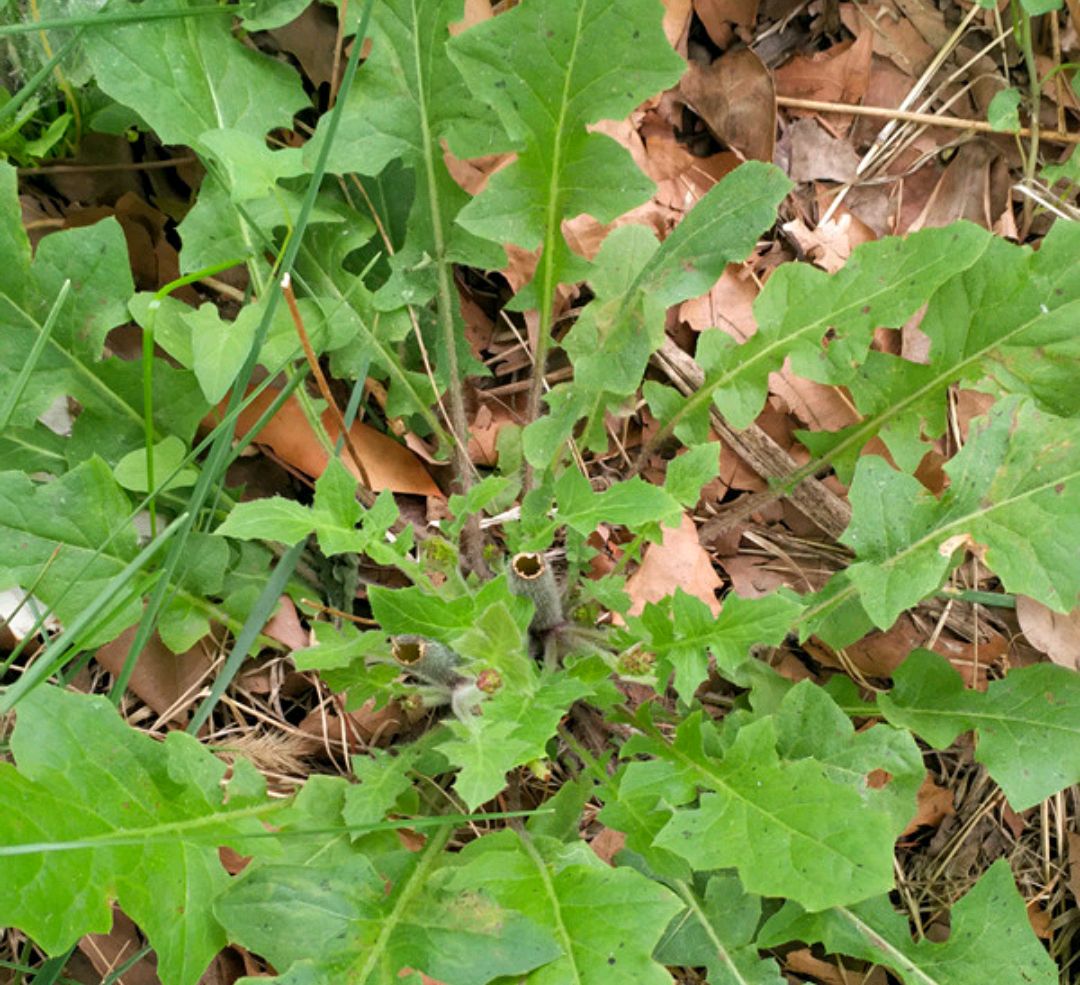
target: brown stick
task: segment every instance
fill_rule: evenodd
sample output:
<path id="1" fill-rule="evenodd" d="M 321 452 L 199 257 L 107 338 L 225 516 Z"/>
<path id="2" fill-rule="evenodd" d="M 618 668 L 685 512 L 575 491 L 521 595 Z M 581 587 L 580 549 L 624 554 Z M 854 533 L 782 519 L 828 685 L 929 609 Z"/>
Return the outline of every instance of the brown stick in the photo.
<path id="1" fill-rule="evenodd" d="M 1005 136 L 1032 137 L 1032 131 L 1028 128 L 1021 128 L 1016 131 L 1006 131 L 994 130 L 988 122 L 880 107 L 865 106 L 780 96 L 776 96 L 777 105 L 786 108 L 897 120 L 932 126 L 937 126 Z M 1066 144 L 1080 144 L 1080 133 L 1047 131 L 1039 129 L 1040 140 Z"/>

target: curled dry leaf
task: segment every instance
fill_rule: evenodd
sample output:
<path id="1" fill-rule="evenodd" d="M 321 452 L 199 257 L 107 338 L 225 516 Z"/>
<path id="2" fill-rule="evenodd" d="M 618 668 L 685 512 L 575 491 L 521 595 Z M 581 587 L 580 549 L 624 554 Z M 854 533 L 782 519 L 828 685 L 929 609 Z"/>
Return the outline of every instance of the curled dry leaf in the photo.
<path id="1" fill-rule="evenodd" d="M 936 784 L 928 773 L 924 779 L 917 793 L 916 813 L 902 833 L 908 836 L 920 827 L 938 827 L 945 817 L 955 814 L 952 791 Z"/>
<path id="2" fill-rule="evenodd" d="M 700 117 L 717 139 L 748 159 L 772 162 L 776 124 L 776 95 L 772 75 L 759 57 L 747 48 L 723 55 L 705 69 L 692 62 L 680 83 L 680 91 L 686 102 Z"/>
<path id="3" fill-rule="evenodd" d="M 396 493 L 441 497 L 441 491 L 416 457 L 409 449 L 364 423 L 355 421 L 350 430 L 350 435 L 371 481 L 373 491 L 377 492 L 388 489 Z M 328 465 L 329 455 L 315 436 L 296 398 L 291 396 L 255 437 L 255 442 L 271 449 L 277 457 L 304 474 L 319 477 Z M 251 428 L 274 399 L 275 394 L 268 390 L 258 396 L 239 417 L 236 433 L 242 433 Z M 332 442 L 337 440 L 339 430 L 329 409 L 322 414 L 322 423 Z M 343 454 L 341 460 L 348 470 L 359 479 L 359 471 L 348 454 Z M 205 423 L 216 424 L 224 405 L 206 419 Z"/>
<path id="4" fill-rule="evenodd" d="M 647 602 L 656 602 L 672 594 L 677 586 L 704 601 L 715 615 L 719 613 L 721 606 L 714 593 L 723 584 L 713 567 L 710 557 L 700 543 L 695 525 L 690 515 L 684 514 L 679 528 L 664 528 L 662 542 L 647 546 L 641 565 L 627 581 L 626 590 L 632 602 L 630 610 L 631 614 L 640 614 Z"/>
<path id="5" fill-rule="evenodd" d="M 874 53 L 888 59 L 907 76 L 914 78 L 920 75 L 934 57 L 937 49 L 929 45 L 913 24 L 905 17 L 891 0 L 877 0 L 869 4 L 841 4 L 841 22 L 861 41 L 868 39 Z"/>
<path id="6" fill-rule="evenodd" d="M 1067 614 L 1055 612 L 1034 599 L 1021 595 L 1017 599 L 1016 613 L 1021 628 L 1030 643 L 1057 664 L 1080 672 L 1080 607 Z"/>

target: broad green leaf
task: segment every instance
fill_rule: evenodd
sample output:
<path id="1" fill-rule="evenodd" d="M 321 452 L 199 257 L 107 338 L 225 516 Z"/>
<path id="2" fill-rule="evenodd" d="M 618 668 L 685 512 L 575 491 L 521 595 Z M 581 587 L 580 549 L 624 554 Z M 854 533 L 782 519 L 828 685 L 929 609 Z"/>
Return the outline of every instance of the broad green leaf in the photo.
<path id="1" fill-rule="evenodd" d="M 278 180 L 298 176 L 304 173 L 303 152 L 298 148 L 270 149 L 260 135 L 238 129 L 223 128 L 205 131 L 199 139 L 200 145 L 210 151 L 223 169 L 231 198 L 236 204 L 263 198 L 276 192 Z"/>
<path id="2" fill-rule="evenodd" d="M 979 881 L 952 909 L 949 936 L 945 942 L 912 941 L 907 918 L 894 910 L 886 896 L 848 907 L 840 907 L 816 914 L 806 913 L 791 901 L 765 925 L 758 943 L 768 948 L 792 941 L 823 944 L 829 952 L 848 955 L 886 966 L 907 985 L 983 985 L 987 982 L 1023 983 L 1027 985 L 1055 985 L 1059 977 L 1054 963 L 1036 937 L 1029 923 L 1023 898 L 1018 894 L 1008 862 L 1000 859 L 993 863 Z"/>
<path id="3" fill-rule="evenodd" d="M 656 960 L 668 966 L 706 967 L 710 985 L 784 985 L 785 980 L 774 960 L 760 958 L 754 940 L 761 917 L 761 899 L 744 891 L 737 877 L 731 873 L 720 873 L 699 880 L 704 886 L 703 894 L 684 882 L 674 888 L 687 907 L 672 920 L 653 954 Z"/>
<path id="4" fill-rule="evenodd" d="M 721 449 L 719 442 L 710 442 L 690 448 L 669 462 L 664 484 L 665 490 L 689 510 L 695 507 L 701 497 L 701 489 L 716 477 L 719 471 L 719 464 Z"/>
<path id="5" fill-rule="evenodd" d="M 28 236 L 22 224 L 22 213 L 17 192 L 17 169 L 4 160 L 0 165 L 0 255 L 6 259 L 0 266 L 0 310 L 6 321 L 11 315 L 12 308 L 18 309 L 24 307 L 31 263 L 31 250 Z"/>
<path id="6" fill-rule="evenodd" d="M 143 426 L 141 364 L 114 357 L 103 358 L 107 332 L 126 321 L 125 305 L 133 290 L 127 249 L 119 224 L 110 218 L 88 227 L 62 231 L 45 237 L 39 244 L 31 268 L 20 268 L 21 290 L 18 297 L 0 295 L 5 327 L 0 336 L 0 387 L 8 387 L 29 359 L 43 322 L 65 280 L 72 278 L 74 287 L 33 370 L 11 423 L 29 427 L 61 395 L 75 398 L 81 407 L 67 451 L 69 459 L 80 460 L 96 452 L 111 462 L 142 443 Z M 190 375 L 155 360 L 155 425 L 161 435 L 172 433 L 187 441 L 207 408 Z M 20 267 L 18 251 L 11 256 L 12 266 Z"/>
<path id="7" fill-rule="evenodd" d="M 1004 791 L 1012 807 L 1021 812 L 1080 780 L 1080 676 L 1066 668 L 1045 664 L 1013 669 L 1003 680 L 992 682 L 985 694 L 965 689 L 962 678 L 943 657 L 925 650 L 915 650 L 894 673 L 894 688 L 877 699 L 880 709 L 894 725 L 912 730 L 937 749 L 947 748 L 962 731 L 975 730 L 977 737 L 976 757 Z"/>
<path id="8" fill-rule="evenodd" d="M 137 110 L 164 143 L 198 146 L 200 136 L 210 129 L 233 129 L 261 139 L 272 127 L 291 127 L 293 114 L 309 104 L 296 73 L 287 66 L 249 48 L 232 36 L 231 26 L 227 17 L 191 17 L 112 25 L 108 30 L 88 31 L 83 42 L 98 84 L 109 96 Z M 189 5 L 182 0 L 158 0 L 158 8 L 183 9 Z M 111 11 L 139 10 L 138 4 L 111 4 Z"/>
<path id="9" fill-rule="evenodd" d="M 833 464 L 843 481 L 849 483 L 861 449 L 872 436 L 879 435 L 902 470 L 912 473 L 929 448 L 925 439 L 939 437 L 946 427 L 947 391 L 953 384 L 987 387 L 1002 393 L 1024 393 L 1033 397 L 1043 409 L 1069 418 L 1080 410 L 1073 379 L 1080 346 L 1073 329 L 1080 314 L 1080 277 L 1072 260 L 1080 250 L 1080 226 L 1063 222 L 1053 227 L 1037 252 L 994 239 L 979 261 L 940 288 L 932 298 L 919 327 L 931 343 L 926 363 L 916 363 L 874 350 L 846 381 L 863 421 L 839 432 L 801 432 L 800 437 L 812 452 Z"/>
<path id="10" fill-rule="evenodd" d="M 666 43 L 661 26 L 662 6 L 654 0 L 583 0 L 572 5 L 529 0 L 453 39 L 448 49 L 473 94 L 495 110 L 512 143 L 492 150 L 517 150 L 517 161 L 492 176 L 485 189 L 464 208 L 457 219 L 464 228 L 495 243 L 509 241 L 527 249 L 543 248 L 535 295 L 545 309 L 558 282 L 572 278 L 577 267 L 561 233 L 560 222 L 585 212 L 607 223 L 649 198 L 654 185 L 635 167 L 628 152 L 611 139 L 586 128 L 602 119 L 621 119 L 647 98 L 676 83 L 685 66 Z"/>
<path id="11" fill-rule="evenodd" d="M 1020 121 L 1019 108 L 1021 100 L 1021 94 L 1019 90 L 1014 88 L 1006 88 L 995 93 L 987 109 L 987 120 L 993 130 L 998 131 L 1014 132 L 1019 131 L 1021 125 Z"/>
<path id="12" fill-rule="evenodd" d="M 672 744 L 653 742 L 648 751 L 679 768 L 681 777 L 691 777 L 701 791 L 697 806 L 681 806 L 658 834 L 656 844 L 684 857 L 695 870 L 735 867 L 746 890 L 762 896 L 786 896 L 813 910 L 854 902 L 888 891 L 893 884 L 892 859 L 895 824 L 888 807 L 852 785 L 848 776 L 837 779 L 830 768 L 813 758 L 783 759 L 777 750 L 777 723 L 767 717 L 742 726 L 722 758 L 709 753 L 710 728 L 697 712 L 683 721 Z M 627 769 L 628 776 L 639 767 L 632 763 Z"/>
<path id="13" fill-rule="evenodd" d="M 220 536 L 227 536 L 242 540 L 255 539 L 272 540 L 292 545 L 307 537 L 314 529 L 313 511 L 294 500 L 278 496 L 273 496 L 236 505 L 222 524 L 214 531 Z"/>
<path id="14" fill-rule="evenodd" d="M 910 734 L 903 729 L 879 725 L 857 732 L 850 719 L 822 687 L 805 681 L 788 690 L 776 711 L 777 749 L 781 758 L 788 760 L 811 758 L 821 763 L 830 779 L 858 790 L 868 803 L 889 813 L 893 822 L 893 837 L 897 839 L 915 815 L 917 794 L 926 774 L 921 752 Z M 868 777 L 876 769 L 888 774 L 888 782 L 882 787 L 869 787 Z"/>
<path id="15" fill-rule="evenodd" d="M 0 472 L 0 582 L 6 586 L 34 587 L 35 596 L 51 607 L 62 623 L 72 621 L 137 554 L 136 530 L 126 521 L 132 507 L 104 462 L 97 458 L 88 460 L 52 482 L 36 484 L 22 472 Z M 142 604 L 135 591 L 118 600 L 108 619 L 84 644 L 89 646 L 106 642 L 138 619 Z M 96 558 L 91 559 L 118 527 L 118 532 Z"/>
<path id="16" fill-rule="evenodd" d="M 808 628 L 857 594 L 859 603 L 878 627 L 889 628 L 901 612 L 939 588 L 954 565 L 954 553 L 963 546 L 977 551 L 982 561 L 1000 577 L 1007 591 L 1028 595 L 1063 613 L 1075 609 L 1080 591 L 1080 562 L 1072 546 L 1080 536 L 1080 423 L 1044 414 L 1022 398 L 999 399 L 986 417 L 973 422 L 968 442 L 944 468 L 952 481 L 938 500 L 913 477 L 894 470 L 882 459 L 871 455 L 860 460 L 849 495 L 853 519 L 842 540 L 856 549 L 857 561 L 833 579 L 837 584 L 808 606 Z"/>
<path id="17" fill-rule="evenodd" d="M 513 831 L 505 830 L 470 843 L 460 854 L 461 864 L 450 885 L 461 890 L 481 884 L 504 907 L 519 911 L 539 926 L 552 928 L 561 954 L 523 979 L 527 985 L 560 985 L 601 982 L 611 985 L 669 985 L 671 976 L 650 956 L 668 921 L 680 909 L 678 901 L 667 889 L 630 869 L 608 867 L 582 842 L 567 845 L 544 837 L 529 838 L 526 844 Z"/>
<path id="18" fill-rule="evenodd" d="M 367 590 L 374 617 L 384 632 L 392 635 L 403 634 L 418 634 L 448 643 L 454 636 L 467 630 L 472 626 L 475 613 L 474 599 L 467 597 L 450 598 L 445 594 L 432 596 L 415 587 L 393 590 L 373 585 Z"/>
<path id="19" fill-rule="evenodd" d="M 875 327 L 901 327 L 931 296 L 939 286 L 979 260 L 993 237 L 974 225 L 960 223 L 943 229 L 922 230 L 905 238 L 888 238 L 859 246 L 842 269 L 831 276 L 806 263 L 782 264 L 753 305 L 758 331 L 741 346 L 720 330 L 705 331 L 699 338 L 695 357 L 705 374 L 704 384 L 678 411 L 677 420 L 663 422 L 672 428 L 685 419 L 706 417 L 712 401 L 734 427 L 746 427 L 754 420 L 764 403 L 770 373 L 778 370 L 788 357 L 795 373 L 817 381 L 844 384 L 865 356 Z"/>
<path id="20" fill-rule="evenodd" d="M 277 809 L 262 798 L 260 777 L 246 764 L 238 764 L 229 786 L 221 785 L 227 768 L 192 737 L 173 731 L 162 744 L 128 726 L 104 698 L 79 695 L 43 685 L 20 700 L 11 744 L 17 767 L 0 763 L 0 866 L 5 884 L 20 891 L 0 894 L 0 923 L 26 931 L 49 955 L 64 954 L 85 933 L 104 933 L 111 927 L 113 899 L 145 932 L 158 957 L 158 973 L 165 985 L 191 985 L 228 940 L 210 910 L 211 900 L 232 881 L 219 861 L 218 846 L 265 832 L 260 819 Z M 49 846 L 78 842 L 65 850 Z"/>
<path id="21" fill-rule="evenodd" d="M 329 172 L 377 175 L 396 159 L 414 170 L 417 184 L 405 242 L 391 260 L 394 277 L 379 295 L 380 307 L 391 308 L 403 303 L 420 304 L 448 285 L 449 263 L 469 263 L 478 267 L 499 268 L 505 264 L 503 249 L 466 231 L 453 221 L 469 197 L 448 174 L 442 143 L 450 137 L 451 148 L 458 157 L 473 157 L 493 153 L 500 136 L 489 110 L 473 100 L 447 53 L 449 25 L 462 19 L 462 0 L 382 0 L 373 7 L 370 29 L 372 52 L 349 94 L 338 133 L 327 164 Z M 324 139 L 325 121 L 304 150 L 307 161 L 313 161 Z M 439 302 L 449 305 L 449 296 Z"/>
<path id="22" fill-rule="evenodd" d="M 462 985 L 482 985 L 501 976 L 519 976 L 555 957 L 559 951 L 548 932 L 521 914 L 492 902 L 488 887 L 479 892 L 476 884 L 447 891 L 433 880 L 446 837 L 432 837 L 419 853 L 402 852 L 389 861 L 357 855 L 330 866 L 316 860 L 305 866 L 262 865 L 243 877 L 217 902 L 216 912 L 236 941 L 265 956 L 281 971 L 306 960 L 311 967 L 299 981 L 330 985 L 346 981 L 360 985 L 389 985 L 407 968 L 422 971 L 435 979 Z"/>
<path id="23" fill-rule="evenodd" d="M 608 523 L 624 525 L 632 529 L 639 529 L 646 524 L 677 525 L 683 509 L 675 498 L 662 488 L 646 482 L 637 476 L 616 484 L 601 492 L 596 492 L 586 478 L 575 469 L 569 469 L 555 482 L 556 516 L 545 533 L 537 536 L 536 540 L 550 539 L 550 535 L 557 526 L 564 525 L 585 536 L 592 533 L 600 523 Z"/>
<path id="24" fill-rule="evenodd" d="M 657 657 L 656 671 L 659 685 L 663 688 L 674 673 L 676 691 L 687 703 L 707 676 L 709 655 L 713 654 L 720 674 L 739 681 L 739 672 L 750 658 L 750 647 L 756 644 L 779 644 L 795 624 L 801 611 L 801 603 L 788 595 L 775 594 L 759 599 L 744 599 L 732 593 L 726 596 L 721 614 L 716 618 L 703 601 L 678 588 L 673 596 L 658 603 L 648 603 L 640 617 L 631 617 L 630 624 L 647 642 L 647 649 Z"/>

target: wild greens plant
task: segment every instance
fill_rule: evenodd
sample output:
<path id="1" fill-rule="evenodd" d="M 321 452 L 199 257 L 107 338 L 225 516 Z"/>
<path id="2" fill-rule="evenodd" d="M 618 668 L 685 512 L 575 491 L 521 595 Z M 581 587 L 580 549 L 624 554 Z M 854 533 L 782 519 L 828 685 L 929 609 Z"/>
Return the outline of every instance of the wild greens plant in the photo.
<path id="1" fill-rule="evenodd" d="M 1059 222 L 1035 251 L 964 223 L 861 246 L 837 274 L 790 262 L 771 275 L 754 307 L 758 332 L 741 346 L 718 330 L 701 334 L 694 356 L 704 384 L 689 396 L 646 374 L 671 306 L 702 294 L 770 229 L 791 184 L 776 167 L 749 162 L 712 188 L 663 241 L 644 225 L 618 225 L 591 261 L 569 248 L 562 224 L 583 212 L 610 223 L 650 197 L 653 187 L 618 143 L 590 129 L 676 84 L 684 67 L 664 37 L 658 0 L 530 0 L 452 37 L 462 0 L 386 0 L 347 7 L 348 32 L 358 34 L 337 100 L 302 147 L 270 148 L 311 102 L 295 70 L 243 44 L 242 34 L 287 22 L 306 5 L 288 0 L 233 8 L 170 0 L 153 20 L 129 0 L 83 22 L 79 45 L 99 89 L 169 144 L 191 146 L 208 168 L 196 203 L 178 227 L 183 275 L 246 263 L 252 294 L 237 319 L 134 288 L 116 220 L 47 235 L 33 254 L 20 220 L 14 167 L 0 164 L 0 366 L 6 395 L 0 439 L 0 570 L 65 626 L 18 677 L 9 671 L 0 709 L 16 711 L 8 762 L 0 764 L 0 918 L 54 956 L 110 926 L 114 899 L 148 936 L 164 985 L 191 985 L 230 940 L 267 958 L 283 983 L 492 982 L 663 983 L 674 966 L 705 967 L 710 983 L 782 983 L 771 949 L 798 941 L 884 965 L 905 983 L 1056 982 L 1056 967 L 1032 932 L 1006 863 L 997 862 L 956 906 L 947 942 L 914 941 L 892 904 L 894 849 L 926 772 L 916 737 L 939 749 L 975 729 L 978 759 L 1019 811 L 1080 780 L 1080 682 L 1060 666 L 1021 667 L 977 694 L 936 654 L 913 652 L 875 701 L 846 688 L 790 683 L 753 654 L 794 634 L 844 646 L 936 593 L 969 550 L 1013 592 L 1069 612 L 1080 593 L 1080 439 L 1075 364 L 1080 351 L 1080 226 Z M 107 699 L 62 688 L 96 647 L 137 625 L 135 652 L 154 630 L 178 653 L 220 626 L 232 636 L 230 656 L 188 731 L 199 729 L 245 658 L 281 594 L 311 595 L 298 563 L 313 543 L 330 560 L 362 555 L 401 574 L 406 587 L 367 587 L 373 630 L 315 620 L 314 645 L 291 656 L 356 705 L 394 700 L 445 709 L 419 740 L 353 759 L 356 781 L 315 775 L 289 800 L 268 797 L 262 777 L 241 759 L 228 767 L 189 733 L 159 743 L 125 725 Z M 813 459 L 790 483 L 831 469 L 850 487 L 849 563 L 813 595 L 726 596 L 720 616 L 682 590 L 631 615 L 624 569 L 586 579 L 598 524 L 628 530 L 632 557 L 694 506 L 720 466 L 710 415 L 745 429 L 763 408 L 770 375 L 788 360 L 798 376 L 848 388 L 862 420 L 844 431 L 803 434 Z M 318 429 L 320 410 L 279 284 L 288 274 L 315 353 L 359 394 L 367 376 L 386 384 L 389 413 L 429 440 L 456 469 L 447 521 L 424 531 L 404 527 L 392 494 L 369 495 L 337 456 L 318 480 L 310 506 L 278 497 L 238 503 L 224 470 L 252 435 L 235 433 L 254 373 L 286 383 L 269 411 L 294 392 Z M 539 251 L 535 273 L 508 307 L 536 314 L 537 346 L 522 428 L 504 430 L 498 466 L 480 475 L 468 460 L 465 379 L 484 372 L 466 344 L 454 269 L 500 269 L 507 245 Z M 633 408 L 641 395 L 660 426 L 651 448 L 679 448 L 661 485 L 634 476 L 598 491 L 578 464 L 608 449 L 607 419 Z M 998 398 L 947 466 L 949 488 L 932 496 L 913 472 L 944 426 L 948 391 L 961 383 Z M 930 353 L 921 364 L 871 349 L 875 329 L 900 327 L 921 310 Z M 450 176 L 446 157 L 516 156 L 470 197 Z M 625 738 L 607 758 L 592 751 L 564 724 L 585 707 Z M 600 861 L 578 834 L 589 802 L 599 823 L 626 836 L 614 867 Z M 148 340 L 141 363 L 110 354 L 108 332 L 133 319 Z M 558 760 L 559 792 L 539 805 L 523 800 L 522 769 L 549 776 Z M 575 283 L 589 290 L 568 331 L 556 330 L 556 290 Z M 712 673 L 738 696 L 718 720 L 695 696 Z M 55 435 L 38 418 L 58 396 L 79 405 L 70 435 Z M 628 707 L 619 677 L 650 684 L 672 700 Z M 574 375 L 545 392 L 545 359 L 560 348 Z M 221 845 L 252 858 L 235 878 L 218 863 Z M 153 538 L 141 541 L 135 519 L 153 502 Z M 201 440 L 196 427 L 221 403 L 221 422 Z M 480 517 L 498 515 L 497 535 L 482 539 Z M 423 835 L 422 847 L 404 847 L 399 826 Z M 892 459 L 864 452 L 878 438 Z"/>

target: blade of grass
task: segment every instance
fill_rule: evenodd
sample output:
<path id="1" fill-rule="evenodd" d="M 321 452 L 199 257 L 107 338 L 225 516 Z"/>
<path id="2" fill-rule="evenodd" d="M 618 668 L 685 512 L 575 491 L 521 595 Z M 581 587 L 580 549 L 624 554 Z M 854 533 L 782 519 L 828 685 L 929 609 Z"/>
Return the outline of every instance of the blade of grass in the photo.
<path id="1" fill-rule="evenodd" d="M 4 126 L 9 118 L 14 118 L 21 106 L 36 94 L 56 68 L 81 39 L 82 33 L 81 28 L 59 48 L 52 55 L 27 81 L 11 99 L 0 108 L 0 126 Z M 0 26 L 0 37 L 4 29 Z"/>
<path id="2" fill-rule="evenodd" d="M 0 432 L 6 429 L 21 398 L 28 382 L 47 344 L 58 319 L 59 314 L 70 292 L 71 280 L 66 278 L 55 300 L 26 360 L 0 409 Z"/>
<path id="3" fill-rule="evenodd" d="M 207 15 L 236 14 L 252 9 L 255 5 L 251 3 L 243 3 L 232 6 L 218 6 L 163 10 L 149 10 L 134 12 L 98 13 L 67 18 L 55 18 L 14 24 L 0 25 L 0 37 L 47 30 L 66 29 L 77 27 L 91 27 L 130 23 L 139 23 L 155 20 L 180 19 Z"/>

